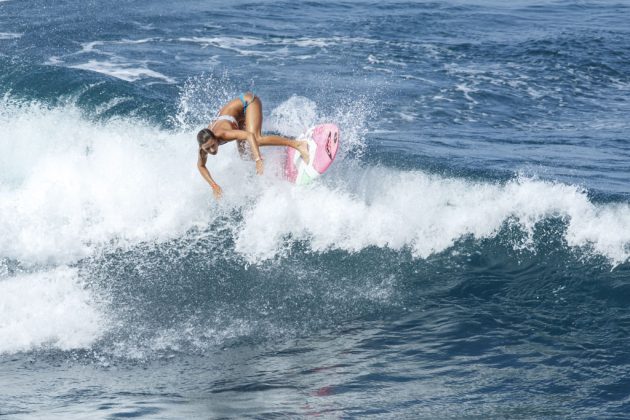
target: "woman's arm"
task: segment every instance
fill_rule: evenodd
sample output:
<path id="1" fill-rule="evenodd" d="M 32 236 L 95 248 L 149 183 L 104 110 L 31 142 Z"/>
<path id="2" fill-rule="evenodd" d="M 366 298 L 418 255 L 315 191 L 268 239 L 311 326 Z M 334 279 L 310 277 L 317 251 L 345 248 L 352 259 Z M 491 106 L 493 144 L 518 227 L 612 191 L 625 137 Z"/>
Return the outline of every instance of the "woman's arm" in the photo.
<path id="1" fill-rule="evenodd" d="M 264 168 L 263 161 L 259 148 L 258 143 L 254 134 L 244 130 L 225 130 L 214 134 L 220 139 L 226 141 L 241 140 L 245 140 L 249 143 L 252 154 L 254 159 L 256 163 L 256 170 L 259 175 L 263 173 Z"/>
<path id="2" fill-rule="evenodd" d="M 216 199 L 220 199 L 222 195 L 222 190 L 220 186 L 214 181 L 209 171 L 206 166 L 207 158 L 207 153 L 200 149 L 199 151 L 198 160 L 197 166 L 200 173 L 205 180 L 209 183 L 213 190 L 213 193 Z"/>

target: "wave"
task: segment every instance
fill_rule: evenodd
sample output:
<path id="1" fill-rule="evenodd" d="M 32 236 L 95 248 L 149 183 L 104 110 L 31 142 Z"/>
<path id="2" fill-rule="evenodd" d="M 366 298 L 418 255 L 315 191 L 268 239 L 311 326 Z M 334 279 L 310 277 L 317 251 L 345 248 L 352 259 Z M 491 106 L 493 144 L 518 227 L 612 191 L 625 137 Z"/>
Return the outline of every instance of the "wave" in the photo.
<path id="1" fill-rule="evenodd" d="M 7 278 L 0 277 L 0 353 L 12 353 L 40 348 L 55 348 L 63 350 L 70 350 L 89 346 L 102 335 L 106 328 L 106 319 L 90 292 L 84 288 L 76 270 L 68 267 L 58 267 L 58 268 L 38 273 L 20 274 Z"/>
<path id="2" fill-rule="evenodd" d="M 396 304 L 396 269 L 387 254 L 422 261 L 458 248 L 458 243 L 478 244 L 489 239 L 515 251 L 544 249 L 545 243 L 586 256 L 604 257 L 612 267 L 630 259 L 630 205 L 625 202 L 595 202 L 581 186 L 516 176 L 508 181 L 466 179 L 373 164 L 357 157 L 362 150 L 362 122 L 339 110 L 345 151 L 327 175 L 309 187 L 297 187 L 281 179 L 282 150 L 265 148 L 266 175 L 257 177 L 251 162 L 240 160 L 235 148 L 225 147 L 208 164 L 226 194 L 218 204 L 197 172 L 193 98 L 180 109 L 181 129 L 167 130 L 138 119 L 118 117 L 94 122 L 76 105 L 51 106 L 5 98 L 0 105 L 0 168 L 0 309 L 0 354 L 49 347 L 65 350 L 90 347 L 105 340 L 113 354 L 143 356 L 148 351 L 182 347 L 182 342 L 200 349 L 235 337 L 303 330 L 309 325 L 326 325 Z M 329 116 L 308 98 L 292 97 L 271 111 L 266 128 L 290 134 Z M 383 271 L 375 277 L 353 268 L 323 266 L 319 258 L 346 259 L 367 252 Z M 291 293 L 296 303 L 306 297 L 319 305 L 287 307 Z M 344 279 L 343 283 L 321 280 L 314 283 L 300 264 L 310 264 L 309 273 L 319 279 Z M 169 316 L 153 326 L 156 308 Z M 233 298 L 251 291 L 250 301 L 235 303 Z M 540 236 L 551 220 L 560 225 Z M 194 285 L 185 285 L 200 272 L 204 273 Z M 268 319 L 263 313 L 270 310 L 276 318 Z M 364 260 L 355 267 L 372 267 Z"/>
<path id="3" fill-rule="evenodd" d="M 333 249 L 356 252 L 373 246 L 398 250 L 409 249 L 415 257 L 425 258 L 448 249 L 459 240 L 469 237 L 478 240 L 496 236 L 506 223 L 519 228 L 524 236 L 515 247 L 526 247 L 532 244 L 536 225 L 550 218 L 561 218 L 566 224 L 564 240 L 568 246 L 588 249 L 607 258 L 614 264 L 625 262 L 630 255 L 630 206 L 623 204 L 596 205 L 589 200 L 587 192 L 579 187 L 550 182 L 518 178 L 504 184 L 480 183 L 457 179 L 448 179 L 420 172 L 405 172 L 384 168 L 371 168 L 358 173 L 346 171 L 343 176 L 353 177 L 354 186 L 339 181 L 332 189 L 330 185 L 315 185 L 306 192 L 282 186 L 276 186 L 265 190 L 245 214 L 244 223 L 237 237 L 236 249 L 254 262 L 275 257 L 289 240 L 307 240 L 313 252 L 323 252 Z"/>
<path id="4" fill-rule="evenodd" d="M 4 133 L 0 141 L 0 197 L 0 256 L 24 262 L 66 264 L 78 261 L 102 247 L 164 241 L 184 236 L 190 229 L 207 226 L 221 214 L 241 213 L 242 221 L 233 227 L 237 251 L 252 263 L 279 256 L 291 241 L 307 241 L 313 253 L 336 249 L 355 252 L 372 246 L 397 250 L 408 249 L 419 259 L 446 250 L 461 238 L 487 238 L 496 235 L 505 223 L 519 227 L 530 241 L 536 224 L 549 218 L 560 218 L 566 223 L 565 242 L 569 247 L 588 248 L 618 265 L 630 257 L 630 208 L 627 203 L 593 203 L 586 190 L 578 186 L 520 177 L 506 182 L 481 182 L 358 163 L 347 152 L 322 181 L 306 188 L 298 188 L 281 180 L 281 151 L 262 149 L 268 157 L 266 177 L 254 177 L 251 163 L 239 159 L 233 148 L 224 148 L 208 165 L 227 194 L 221 203 L 215 203 L 195 167 L 196 148 L 194 132 L 162 130 L 138 120 L 118 118 L 105 122 L 91 122 L 72 106 L 50 108 L 35 104 L 17 106 L 5 101 L 0 118 Z M 294 97 L 272 111 L 269 126 L 284 132 L 297 131 L 309 123 L 302 115 L 318 118 L 314 103 Z M 286 110 L 299 105 L 306 111 L 293 117 Z"/>
<path id="5" fill-rule="evenodd" d="M 84 119 L 79 109 L 72 106 L 49 108 L 38 104 L 12 105 L 5 102 L 0 118 L 4 131 L 0 141 L 2 172 L 0 176 L 0 229 L 3 233 L 0 243 L 0 256 L 30 263 L 71 263 L 87 256 L 97 248 L 113 241 L 119 244 L 156 240 L 182 234 L 193 224 L 204 221 L 197 209 L 204 206 L 203 191 L 198 188 L 190 188 L 194 175 L 194 144 L 190 135 L 168 133 L 137 121 L 113 120 L 102 124 Z"/>

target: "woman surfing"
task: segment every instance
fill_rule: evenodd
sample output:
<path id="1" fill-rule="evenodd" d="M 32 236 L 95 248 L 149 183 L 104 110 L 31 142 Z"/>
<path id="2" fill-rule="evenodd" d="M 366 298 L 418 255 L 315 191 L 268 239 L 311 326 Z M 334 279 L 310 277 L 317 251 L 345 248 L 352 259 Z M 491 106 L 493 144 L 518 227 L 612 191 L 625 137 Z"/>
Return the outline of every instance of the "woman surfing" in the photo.
<path id="1" fill-rule="evenodd" d="M 306 141 L 300 141 L 276 135 L 262 135 L 261 131 L 262 123 L 262 104 L 260 98 L 249 91 L 232 100 L 223 106 L 207 128 L 202 129 L 197 135 L 197 140 L 199 145 L 198 160 L 197 166 L 202 176 L 211 186 L 215 197 L 219 199 L 222 194 L 222 189 L 214 180 L 206 166 L 208 154 L 216 155 L 220 146 L 228 142 L 236 140 L 239 152 L 243 157 L 245 153 L 245 145 L 248 144 L 256 166 L 256 172 L 260 175 L 264 170 L 264 165 L 259 146 L 286 146 L 296 149 L 301 155 L 305 162 L 309 162 L 308 145 Z"/>

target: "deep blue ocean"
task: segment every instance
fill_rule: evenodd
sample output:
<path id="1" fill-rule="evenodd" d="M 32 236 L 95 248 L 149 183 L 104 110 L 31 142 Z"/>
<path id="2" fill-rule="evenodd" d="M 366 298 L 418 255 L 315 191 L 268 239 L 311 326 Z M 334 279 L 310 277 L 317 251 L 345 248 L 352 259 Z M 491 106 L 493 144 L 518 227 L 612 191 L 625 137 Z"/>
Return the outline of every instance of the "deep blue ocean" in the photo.
<path id="1" fill-rule="evenodd" d="M 172 418 L 630 419 L 630 2 L 623 0 L 284 1 L 0 0 L 0 417 L 79 419 L 135 417 Z M 218 203 L 197 170 L 197 134 L 227 100 L 253 89 L 263 102 L 264 130 L 295 137 L 316 123 L 336 122 L 341 130 L 341 151 L 330 170 L 310 186 L 296 187 L 282 178 L 283 149 L 262 148 L 267 167 L 263 177 L 228 144 L 207 165 L 225 193 Z"/>

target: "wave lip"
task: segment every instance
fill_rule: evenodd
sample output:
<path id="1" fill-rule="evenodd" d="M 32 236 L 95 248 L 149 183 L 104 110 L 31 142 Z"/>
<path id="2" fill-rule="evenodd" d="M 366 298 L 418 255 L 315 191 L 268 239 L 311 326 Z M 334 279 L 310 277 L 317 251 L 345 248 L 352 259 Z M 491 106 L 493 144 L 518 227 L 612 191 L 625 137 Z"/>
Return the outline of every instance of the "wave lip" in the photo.
<path id="1" fill-rule="evenodd" d="M 375 168 L 365 172 L 355 188 L 350 183 L 339 189 L 332 189 L 323 185 L 314 186 L 308 191 L 280 187 L 267 189 L 245 215 L 243 225 L 237 237 L 236 250 L 252 262 L 267 260 L 282 254 L 290 241 L 308 241 L 311 251 L 320 252 L 336 249 L 354 253 L 370 247 L 389 248 L 395 250 L 410 250 L 415 258 L 425 258 L 450 248 L 459 240 L 470 238 L 478 240 L 496 237 L 506 224 L 517 227 L 523 234 L 523 238 L 512 245 L 516 248 L 534 249 L 535 231 L 537 224 L 551 218 L 560 218 L 566 225 L 562 238 L 568 246 L 602 255 L 615 265 L 623 263 L 630 258 L 630 206 L 622 203 L 598 205 L 590 201 L 585 191 L 579 187 L 559 183 L 520 178 L 504 184 L 476 183 L 465 180 L 444 178 L 419 172 L 404 172 L 383 168 Z"/>

